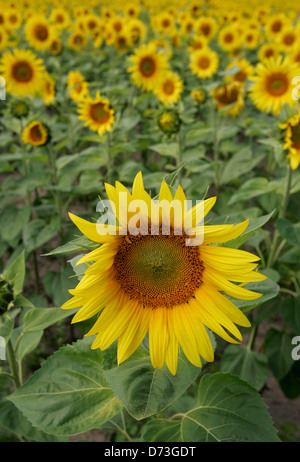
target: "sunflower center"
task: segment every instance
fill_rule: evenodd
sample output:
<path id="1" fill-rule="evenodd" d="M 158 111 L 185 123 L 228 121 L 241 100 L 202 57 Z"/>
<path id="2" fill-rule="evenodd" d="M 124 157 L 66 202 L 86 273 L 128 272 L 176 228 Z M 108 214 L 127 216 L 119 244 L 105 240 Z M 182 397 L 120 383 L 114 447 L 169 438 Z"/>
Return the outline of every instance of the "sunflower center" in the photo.
<path id="1" fill-rule="evenodd" d="M 293 145 L 294 148 L 296 149 L 300 149 L 300 125 L 296 125 L 298 126 L 291 127 L 291 138 Z"/>
<path id="2" fill-rule="evenodd" d="M 19 82 L 25 83 L 30 81 L 33 77 L 33 70 L 29 63 L 26 61 L 19 61 L 13 65 L 12 70 L 12 74 L 15 80 Z"/>
<path id="3" fill-rule="evenodd" d="M 156 67 L 155 63 L 152 57 L 143 57 L 145 58 L 141 59 L 140 66 L 140 70 L 142 74 L 146 77 L 150 77 L 155 73 Z"/>
<path id="4" fill-rule="evenodd" d="M 233 35 L 231 33 L 227 33 L 224 37 L 224 41 L 227 43 L 231 43 L 233 40 Z"/>
<path id="5" fill-rule="evenodd" d="M 265 53 L 265 57 L 267 58 L 271 57 L 275 55 L 274 50 L 271 48 L 267 49 L 266 49 Z"/>
<path id="6" fill-rule="evenodd" d="M 100 102 L 94 104 L 92 104 L 90 114 L 92 119 L 96 121 L 97 123 L 104 124 L 108 120 L 110 115 L 108 111 L 106 110 L 106 106 L 104 103 Z"/>
<path id="7" fill-rule="evenodd" d="M 211 28 L 209 24 L 203 24 L 200 29 L 200 30 L 203 34 L 203 35 L 207 37 L 210 34 Z"/>
<path id="8" fill-rule="evenodd" d="M 30 133 L 30 137 L 32 141 L 37 142 L 41 140 L 43 136 L 42 133 L 41 129 L 40 129 L 39 125 L 35 125 L 31 128 Z"/>
<path id="9" fill-rule="evenodd" d="M 241 70 L 239 71 L 238 72 L 234 74 L 234 80 L 240 82 L 244 82 L 247 77 L 247 75 L 245 71 Z"/>
<path id="10" fill-rule="evenodd" d="M 287 34 L 284 36 L 284 40 L 283 40 L 286 45 L 291 45 L 295 42 L 296 38 L 295 35 L 294 35 L 290 33 L 291 34 Z"/>
<path id="11" fill-rule="evenodd" d="M 48 32 L 48 28 L 44 25 L 40 24 L 35 27 L 34 32 L 35 36 L 38 40 L 43 41 L 47 40 L 49 34 Z"/>
<path id="12" fill-rule="evenodd" d="M 210 62 L 209 58 L 205 57 L 201 57 L 198 61 L 198 64 L 199 68 L 203 69 L 207 69 L 209 67 L 210 63 Z"/>
<path id="13" fill-rule="evenodd" d="M 282 27 L 282 25 L 281 21 L 275 21 L 272 26 L 272 28 L 273 32 L 277 32 L 276 33 L 280 31 Z"/>
<path id="14" fill-rule="evenodd" d="M 200 287 L 203 267 L 199 257 L 198 246 L 185 246 L 185 236 L 172 234 L 168 235 L 154 235 L 156 236 L 146 235 L 129 236 L 124 238 L 115 257 L 114 266 L 116 273 L 116 277 L 125 293 L 132 299 L 138 300 L 145 307 L 155 308 L 164 306 L 171 308 L 177 305 L 185 303 L 194 295 L 196 289 Z"/>
<path id="15" fill-rule="evenodd" d="M 170 95 L 174 92 L 174 87 L 175 89 L 173 81 L 169 80 L 165 82 L 163 86 L 163 90 L 165 94 Z"/>
<path id="16" fill-rule="evenodd" d="M 272 96 L 279 97 L 285 94 L 289 87 L 289 83 L 288 79 L 285 74 L 279 73 L 274 73 L 267 78 L 266 83 L 266 89 Z"/>

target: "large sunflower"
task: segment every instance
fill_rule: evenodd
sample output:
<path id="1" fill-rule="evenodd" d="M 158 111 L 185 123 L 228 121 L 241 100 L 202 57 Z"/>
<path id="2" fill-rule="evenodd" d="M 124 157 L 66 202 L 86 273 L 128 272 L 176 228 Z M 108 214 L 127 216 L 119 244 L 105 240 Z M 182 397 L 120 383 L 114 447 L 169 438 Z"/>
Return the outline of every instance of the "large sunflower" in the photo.
<path id="1" fill-rule="evenodd" d="M 292 93 L 294 87 L 292 83 L 294 77 L 300 75 L 300 69 L 296 63 L 292 63 L 287 59 L 283 60 L 281 56 L 275 58 L 271 58 L 262 63 L 258 63 L 256 70 L 256 76 L 252 77 L 253 82 L 250 88 L 249 87 L 250 96 L 256 106 L 260 111 L 271 112 L 275 115 L 278 115 L 284 104 L 292 106 L 295 104 Z"/>
<path id="2" fill-rule="evenodd" d="M 0 65 L 0 73 L 4 78 L 6 82 L 6 90 L 10 93 L 14 95 L 27 96 L 36 94 L 40 89 L 43 81 L 45 70 L 42 60 L 38 58 L 34 53 L 29 50 L 19 49 L 15 49 L 11 52 L 5 52 L 3 53 Z"/>
<path id="3" fill-rule="evenodd" d="M 102 99 L 99 90 L 93 100 L 89 95 L 79 102 L 78 112 L 79 114 L 79 119 L 85 121 L 85 125 L 89 127 L 92 130 L 98 132 L 99 135 L 102 135 L 108 131 L 110 132 L 115 119 L 114 114 L 114 110 L 110 106 L 109 99 Z"/>
<path id="4" fill-rule="evenodd" d="M 293 169 L 297 169 L 300 164 L 300 113 L 290 118 L 286 123 L 280 125 L 280 129 L 285 130 L 285 141 L 284 148 L 290 152 L 287 156 L 289 158 L 291 167 Z"/>
<path id="5" fill-rule="evenodd" d="M 164 73 L 168 68 L 168 62 L 164 53 L 162 52 L 157 52 L 155 43 L 148 43 L 150 44 L 140 46 L 130 58 L 133 65 L 126 70 L 132 74 L 132 79 L 136 85 L 146 91 L 151 91 L 157 83 L 159 79 L 161 79 Z"/>
<path id="6" fill-rule="evenodd" d="M 161 185 L 158 204 L 153 201 L 144 188 L 142 174 L 135 176 L 131 193 L 119 181 L 113 186 L 106 183 L 106 191 L 109 199 L 114 205 L 119 227 L 115 228 L 112 224 L 92 223 L 70 214 L 72 220 L 82 233 L 100 246 L 80 259 L 77 264 L 86 263 L 90 264 L 77 287 L 69 292 L 74 296 L 63 305 L 63 309 L 80 308 L 71 322 L 78 322 L 99 316 L 87 336 L 97 335 L 91 348 L 105 350 L 118 338 L 118 363 L 125 361 L 139 346 L 148 332 L 150 356 L 154 368 L 162 368 L 165 362 L 172 374 L 176 374 L 179 344 L 190 362 L 201 368 L 201 357 L 208 361 L 213 361 L 214 353 L 206 327 L 229 342 L 238 343 L 243 339 L 236 325 L 250 327 L 249 321 L 225 294 L 235 298 L 247 300 L 257 299 L 261 295 L 242 286 L 248 282 L 264 280 L 264 276 L 255 271 L 259 258 L 245 251 L 214 245 L 228 241 L 240 235 L 248 227 L 248 220 L 236 225 L 196 225 L 210 210 L 216 201 L 215 197 L 202 201 L 187 211 L 185 194 L 179 185 L 173 200 L 170 189 L 164 181 Z M 196 234 L 203 236 L 203 241 L 200 246 L 201 239 L 190 246 L 190 238 Z M 143 211 L 138 213 L 138 220 L 135 212 L 140 206 Z M 137 228 L 131 226 L 132 219 L 137 224 Z M 165 225 L 169 225 L 169 233 L 165 232 Z"/>
<path id="7" fill-rule="evenodd" d="M 193 74 L 194 74 L 199 78 L 204 79 L 212 77 L 216 72 L 218 67 L 219 61 L 218 56 L 216 52 L 206 47 L 206 48 L 194 51 L 190 55 L 190 68 Z"/>

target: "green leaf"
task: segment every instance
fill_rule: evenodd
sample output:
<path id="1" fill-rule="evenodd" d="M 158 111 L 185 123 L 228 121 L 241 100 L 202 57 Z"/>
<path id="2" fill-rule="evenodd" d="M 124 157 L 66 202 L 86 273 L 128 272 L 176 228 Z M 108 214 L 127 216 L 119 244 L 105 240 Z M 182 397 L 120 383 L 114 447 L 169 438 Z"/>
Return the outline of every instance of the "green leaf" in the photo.
<path id="1" fill-rule="evenodd" d="M 45 291 L 46 291 L 48 295 L 52 297 L 54 305 L 59 307 L 66 301 L 70 298 L 69 290 L 74 288 L 77 282 L 72 276 L 74 275 L 73 271 L 71 266 L 67 266 L 64 270 L 60 272 L 52 271 L 48 271 L 43 279 Z"/>
<path id="2" fill-rule="evenodd" d="M 281 306 L 281 314 L 285 322 L 290 328 L 296 334 L 300 332 L 300 297 L 294 298 L 296 297 L 292 297 L 290 298 L 286 298 L 282 301 Z"/>
<path id="3" fill-rule="evenodd" d="M 43 330 L 61 321 L 67 317 L 75 313 L 78 309 L 72 310 L 64 310 L 60 308 L 35 308 L 26 312 L 24 316 L 23 327 L 23 333 L 26 334 Z"/>
<path id="4" fill-rule="evenodd" d="M 287 374 L 293 365 L 294 361 L 292 357 L 292 352 L 293 346 L 291 342 L 294 335 L 286 332 L 280 331 L 274 328 L 270 328 L 267 332 L 265 336 L 265 354 L 267 355 L 270 367 L 276 379 L 279 380 L 283 379 Z"/>
<path id="5" fill-rule="evenodd" d="M 227 296 L 234 304 L 244 312 L 248 311 L 265 302 L 277 296 L 279 289 L 279 285 L 270 279 L 267 279 L 263 281 L 253 282 L 249 283 L 242 287 L 246 289 L 260 293 L 262 296 L 254 300 L 241 300 L 235 299 L 229 296 Z"/>
<path id="6" fill-rule="evenodd" d="M 178 414 L 178 420 L 155 419 L 151 420 L 143 427 L 142 434 L 143 440 L 149 442 L 274 442 L 280 441 L 260 395 L 254 388 L 239 378 L 230 374 L 221 372 L 213 374 L 205 374 L 200 382 L 197 406 L 183 414 Z"/>
<path id="7" fill-rule="evenodd" d="M 165 144 L 162 143 L 160 144 L 153 145 L 149 148 L 163 156 L 168 156 L 172 157 L 176 159 L 178 156 L 178 145 L 177 143 L 173 143 Z"/>
<path id="8" fill-rule="evenodd" d="M 63 347 L 45 361 L 40 369 L 32 375 L 26 383 L 12 394 L 9 398 L 32 424 L 42 431 L 56 435 L 73 435 L 97 428 L 118 413 L 121 408 L 121 404 L 108 385 L 103 373 L 102 364 L 102 355 L 100 350 L 91 350 L 91 338 L 87 338 L 70 345 Z"/>
<path id="9" fill-rule="evenodd" d="M 24 245 L 28 253 L 36 249 L 41 247 L 51 239 L 57 233 L 58 229 L 58 223 L 56 219 L 53 219 L 50 224 L 47 225 L 43 220 L 39 219 L 35 219 L 28 223 L 25 227 L 23 231 L 23 239 Z"/>
<path id="10" fill-rule="evenodd" d="M 0 401 L 0 428 L 13 434 L 16 434 L 29 440 L 36 442 L 52 442 L 69 441 L 65 438 L 60 438 L 43 432 L 34 427 L 12 403 L 5 399 Z"/>
<path id="11" fill-rule="evenodd" d="M 300 360 L 296 360 L 298 361 L 294 361 L 294 363 L 292 367 L 282 380 L 279 381 L 279 384 L 283 392 L 287 398 L 292 400 L 298 398 L 300 395 Z"/>
<path id="12" fill-rule="evenodd" d="M 30 206 L 24 206 L 19 209 L 16 205 L 11 205 L 5 209 L 1 216 L 1 230 L 0 230 L 3 240 L 10 243 L 21 233 L 24 227 L 29 220 L 30 216 Z"/>
<path id="13" fill-rule="evenodd" d="M 13 293 L 15 297 L 22 292 L 23 288 L 24 281 L 25 275 L 25 251 L 22 251 L 20 255 L 14 260 L 12 264 L 5 268 L 3 275 L 4 279 L 8 282 L 13 289 Z"/>
<path id="14" fill-rule="evenodd" d="M 77 252 L 85 250 L 94 250 L 97 246 L 98 248 L 99 244 L 97 244 L 87 238 L 83 236 L 83 237 L 78 238 L 71 241 L 61 246 L 60 246 L 45 254 L 42 255 L 45 256 L 56 256 L 69 255 L 70 253 Z"/>
<path id="15" fill-rule="evenodd" d="M 241 235 L 234 239 L 223 244 L 227 247 L 236 248 L 238 248 L 248 240 L 254 233 L 268 222 L 274 213 L 275 211 L 274 209 L 272 212 L 266 215 L 262 216 L 258 218 L 253 218 L 249 220 L 249 224 L 247 228 Z"/>
<path id="16" fill-rule="evenodd" d="M 278 230 L 281 236 L 289 243 L 294 246 L 299 247 L 300 245 L 300 231 L 299 224 L 296 225 L 284 218 L 283 218 L 276 220 L 276 227 Z"/>
<path id="17" fill-rule="evenodd" d="M 241 201 L 245 201 L 258 196 L 274 191 L 277 187 L 276 185 L 271 185 L 266 178 L 262 177 L 255 177 L 243 183 L 239 190 L 233 194 L 228 204 L 231 205 L 237 202 Z"/>
<path id="18" fill-rule="evenodd" d="M 235 179 L 248 172 L 252 171 L 255 166 L 264 158 L 264 154 L 253 157 L 253 154 L 250 148 L 247 146 L 242 149 L 233 155 L 228 162 L 225 163 L 222 173 L 220 181 L 221 184 L 226 184 Z"/>
<path id="19" fill-rule="evenodd" d="M 137 353 L 122 364 L 105 371 L 105 375 L 111 387 L 128 411 L 135 419 L 140 420 L 160 412 L 166 408 L 183 394 L 186 389 L 190 386 L 199 374 L 200 369 L 194 366 L 182 355 L 179 356 L 177 373 L 174 377 L 165 365 L 162 369 L 153 369 L 150 358 L 147 352 L 140 347 Z M 144 350 L 144 355 L 142 356 Z"/>
<path id="20" fill-rule="evenodd" d="M 225 350 L 221 360 L 221 371 L 237 375 L 252 386 L 258 391 L 262 389 L 268 379 L 269 369 L 267 356 L 263 354 L 255 352 L 250 349 L 244 348 L 239 345 L 229 345 Z"/>

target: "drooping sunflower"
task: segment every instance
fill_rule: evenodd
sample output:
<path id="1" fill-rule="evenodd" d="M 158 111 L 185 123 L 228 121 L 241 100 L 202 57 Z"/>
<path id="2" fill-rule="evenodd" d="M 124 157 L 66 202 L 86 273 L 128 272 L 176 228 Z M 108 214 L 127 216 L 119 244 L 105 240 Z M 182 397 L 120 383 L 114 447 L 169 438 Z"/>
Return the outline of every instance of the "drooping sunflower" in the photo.
<path id="1" fill-rule="evenodd" d="M 102 135 L 107 132 L 111 130 L 115 119 L 114 114 L 114 110 L 110 107 L 110 103 L 108 99 L 102 98 L 98 90 L 94 99 L 88 96 L 79 102 L 78 111 L 79 115 L 79 119 L 85 121 L 85 126 L 87 126 L 92 130 L 98 132 L 99 135 Z"/>
<path id="2" fill-rule="evenodd" d="M 230 115 L 235 116 L 240 113 L 241 110 L 244 106 L 244 101 L 245 93 L 244 86 L 236 81 L 231 82 L 220 86 L 212 90 L 212 95 L 216 103 L 219 110 L 222 109 L 224 113 Z"/>
<path id="3" fill-rule="evenodd" d="M 43 15 L 37 14 L 33 14 L 27 21 L 25 26 L 25 30 L 26 38 L 30 45 L 37 50 L 42 51 L 48 50 L 51 42 L 56 35 L 56 31 L 54 26 L 50 25 L 47 19 Z"/>
<path id="4" fill-rule="evenodd" d="M 127 72 L 131 73 L 132 79 L 136 86 L 141 87 L 145 91 L 151 91 L 157 83 L 163 76 L 164 72 L 168 69 L 168 62 L 164 53 L 156 51 L 156 45 L 152 43 L 141 45 L 130 58 L 133 65 L 128 68 Z"/>
<path id="5" fill-rule="evenodd" d="M 0 73 L 4 78 L 6 82 L 6 90 L 13 95 L 25 96 L 34 95 L 39 91 L 42 84 L 45 70 L 42 59 L 38 58 L 32 51 L 23 49 L 15 49 L 11 52 L 8 51 L 3 53 L 0 65 Z"/>
<path id="6" fill-rule="evenodd" d="M 80 71 L 71 71 L 68 73 L 67 80 L 67 86 L 70 97 L 73 101 L 78 102 L 88 95 L 88 82 L 86 82 L 84 77 L 81 73 Z"/>
<path id="7" fill-rule="evenodd" d="M 198 78 L 205 79 L 212 77 L 216 73 L 219 63 L 219 59 L 217 53 L 213 50 L 207 47 L 206 48 L 194 51 L 195 52 L 190 53 L 190 68 L 193 74 L 195 74 Z"/>
<path id="8" fill-rule="evenodd" d="M 26 144 L 30 144 L 34 146 L 40 146 L 45 145 L 48 141 L 49 137 L 49 133 L 47 129 L 44 124 L 39 121 L 34 121 L 28 125 L 24 130 L 22 133 L 22 141 Z"/>
<path id="9" fill-rule="evenodd" d="M 295 105 L 295 100 L 293 98 L 293 89 L 294 87 L 292 83 L 294 77 L 300 75 L 300 69 L 296 63 L 292 63 L 287 59 L 280 56 L 275 59 L 271 57 L 263 63 L 259 63 L 256 68 L 256 75 L 249 80 L 253 81 L 249 89 L 250 96 L 256 107 L 260 110 L 278 115 L 284 104 L 291 106 Z"/>
<path id="10" fill-rule="evenodd" d="M 158 97 L 159 101 L 166 105 L 167 104 L 175 104 L 179 100 L 181 95 L 183 91 L 183 82 L 180 76 L 175 72 L 171 71 L 167 71 L 162 79 L 158 83 L 154 88 L 153 92 Z"/>
<path id="11" fill-rule="evenodd" d="M 297 169 L 300 164 L 300 113 L 293 116 L 285 123 L 278 126 L 283 130 L 285 130 L 285 143 L 283 148 L 289 151 L 287 158 L 289 158 L 291 167 L 293 170 Z"/>
<path id="12" fill-rule="evenodd" d="M 131 192 L 117 181 L 115 187 L 106 183 L 106 192 L 119 222 L 119 227 L 98 223 L 92 223 L 70 214 L 71 219 L 83 234 L 100 245 L 77 262 L 90 264 L 83 277 L 75 289 L 69 292 L 74 296 L 61 307 L 65 309 L 80 308 L 71 322 L 80 322 L 98 316 L 94 325 L 86 335 L 95 337 L 91 348 L 105 350 L 118 338 L 117 360 L 119 364 L 129 358 L 139 346 L 148 332 L 150 357 L 154 368 L 162 368 L 165 363 L 174 376 L 177 370 L 179 344 L 190 362 L 201 368 L 201 357 L 208 361 L 214 361 L 214 354 L 206 327 L 230 343 L 240 343 L 242 337 L 236 325 L 250 327 L 250 322 L 225 294 L 238 299 L 255 300 L 261 295 L 242 286 L 247 282 L 265 280 L 264 276 L 255 271 L 259 258 L 249 252 L 215 245 L 232 239 L 242 234 L 248 225 L 248 220 L 236 225 L 198 225 L 199 214 L 206 216 L 216 202 L 215 197 L 202 201 L 187 211 L 185 194 L 179 185 L 174 198 L 167 184 L 162 181 L 158 203 L 154 202 L 145 190 L 141 173 L 134 180 Z M 204 241 L 189 245 L 189 238 L 197 232 L 201 233 Z M 143 210 L 137 217 L 133 211 L 137 200 Z M 164 224 L 169 225 L 169 233 L 164 232 Z M 137 228 L 131 226 L 132 219 L 137 224 Z M 172 204 L 177 208 L 170 211 Z"/>

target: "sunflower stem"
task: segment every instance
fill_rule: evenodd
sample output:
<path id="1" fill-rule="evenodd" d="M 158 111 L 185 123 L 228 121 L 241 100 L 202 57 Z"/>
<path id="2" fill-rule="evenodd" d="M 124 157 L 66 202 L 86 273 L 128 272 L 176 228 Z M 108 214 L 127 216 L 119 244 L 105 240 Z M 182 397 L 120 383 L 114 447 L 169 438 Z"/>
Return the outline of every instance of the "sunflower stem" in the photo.
<path id="1" fill-rule="evenodd" d="M 256 337 L 258 329 L 258 325 L 256 324 L 254 325 L 253 325 L 251 330 L 247 346 L 247 350 L 253 350 L 254 346 L 254 344 Z"/>
<path id="2" fill-rule="evenodd" d="M 63 239 L 64 233 L 63 234 L 62 217 L 62 211 L 61 198 L 59 189 L 55 189 L 54 193 L 54 197 L 57 214 L 58 220 L 58 232 L 60 236 L 61 239 Z M 47 146 L 47 150 L 50 162 L 50 166 L 52 171 L 53 180 L 56 187 L 58 187 L 59 181 L 56 165 L 56 157 L 52 149 L 48 144 Z"/>
<path id="3" fill-rule="evenodd" d="M 11 375 L 15 383 L 16 388 L 19 388 L 21 385 L 20 380 L 18 374 L 17 364 L 14 350 L 12 345 L 11 340 L 8 340 L 7 345 L 7 349 L 9 365 L 10 365 Z"/>
<path id="4" fill-rule="evenodd" d="M 113 164 L 113 160 L 111 154 L 110 146 L 111 146 L 110 132 L 107 132 L 106 135 L 106 144 L 107 162 L 107 181 L 110 185 L 112 182 Z"/>
<path id="5" fill-rule="evenodd" d="M 284 196 L 281 209 L 280 210 L 278 216 L 279 219 L 285 217 L 288 204 L 292 178 L 292 170 L 289 162 L 287 169 L 287 171 L 286 186 Z M 276 261 L 279 255 L 279 253 L 282 247 L 277 247 L 278 241 L 280 238 L 280 234 L 276 228 L 274 235 L 269 255 L 267 266 L 267 268 L 271 268 Z"/>
<path id="6" fill-rule="evenodd" d="M 182 160 L 182 144 L 181 133 L 179 130 L 177 138 L 178 144 L 177 163 L 177 186 L 179 186 L 181 184 L 182 172 L 181 164 Z"/>

